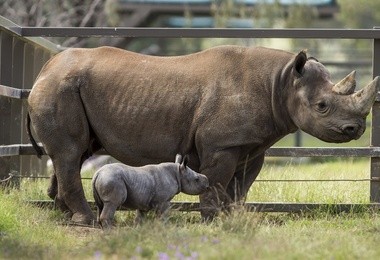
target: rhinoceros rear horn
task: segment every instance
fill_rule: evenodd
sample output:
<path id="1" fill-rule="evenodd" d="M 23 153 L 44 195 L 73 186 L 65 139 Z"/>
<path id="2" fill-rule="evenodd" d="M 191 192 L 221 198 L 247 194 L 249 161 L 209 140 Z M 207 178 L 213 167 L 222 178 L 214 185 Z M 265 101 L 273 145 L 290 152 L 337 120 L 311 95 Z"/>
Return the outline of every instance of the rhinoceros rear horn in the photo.
<path id="1" fill-rule="evenodd" d="M 378 75 L 376 78 L 365 87 L 359 91 L 353 94 L 353 98 L 354 100 L 355 106 L 359 111 L 362 114 L 366 115 L 369 113 L 372 106 L 376 98 L 377 93 L 380 85 L 380 81 Z"/>
<path id="2" fill-rule="evenodd" d="M 356 71 L 352 71 L 351 73 L 346 76 L 346 77 L 336 84 L 334 86 L 332 90 L 338 94 L 345 95 L 349 95 L 353 93 L 355 89 L 356 85 L 355 74 L 356 76 Z"/>

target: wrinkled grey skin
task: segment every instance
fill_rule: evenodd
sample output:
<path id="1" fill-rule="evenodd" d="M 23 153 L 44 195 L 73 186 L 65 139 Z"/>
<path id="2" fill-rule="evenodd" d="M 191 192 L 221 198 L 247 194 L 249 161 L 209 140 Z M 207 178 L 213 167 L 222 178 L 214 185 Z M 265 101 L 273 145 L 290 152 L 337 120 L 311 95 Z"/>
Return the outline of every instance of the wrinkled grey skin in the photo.
<path id="1" fill-rule="evenodd" d="M 92 182 L 94 199 L 98 208 L 98 221 L 105 230 L 112 226 L 114 215 L 117 208 L 121 206 L 128 208 L 137 210 L 136 221 L 139 224 L 147 211 L 154 209 L 159 216 L 165 216 L 170 206 L 170 202 L 173 197 L 180 192 L 191 195 L 198 195 L 206 191 L 209 185 L 207 177 L 192 170 L 187 165 L 187 156 L 181 163 L 181 156 L 177 154 L 175 163 L 163 163 L 156 165 L 148 165 L 140 167 L 133 167 L 118 163 L 109 164 L 102 167 L 94 174 Z"/>
<path id="2" fill-rule="evenodd" d="M 232 201 L 244 200 L 248 190 L 260 171 L 263 163 L 265 150 L 286 135 L 300 129 L 324 141 L 340 143 L 359 138 L 365 130 L 365 119 L 374 102 L 379 82 L 377 78 L 360 91 L 355 93 L 355 72 L 335 84 L 331 82 L 329 73 L 323 65 L 314 59 L 308 59 L 304 51 L 297 54 L 275 49 L 232 46 L 220 46 L 190 55 L 171 57 L 156 57 L 134 53 L 110 47 L 91 49 L 69 49 L 56 55 L 43 68 L 35 83 L 28 99 L 30 120 L 36 133 L 53 162 L 55 171 L 49 194 L 63 210 L 70 210 L 74 222 L 91 223 L 94 217 L 85 199 L 79 173 L 82 162 L 95 151 L 102 147 L 111 155 L 123 163 L 134 166 L 170 161 L 177 152 L 190 155 L 190 167 L 208 177 L 210 184 L 214 188 L 200 196 L 201 213 L 203 218 L 210 219 Z"/>

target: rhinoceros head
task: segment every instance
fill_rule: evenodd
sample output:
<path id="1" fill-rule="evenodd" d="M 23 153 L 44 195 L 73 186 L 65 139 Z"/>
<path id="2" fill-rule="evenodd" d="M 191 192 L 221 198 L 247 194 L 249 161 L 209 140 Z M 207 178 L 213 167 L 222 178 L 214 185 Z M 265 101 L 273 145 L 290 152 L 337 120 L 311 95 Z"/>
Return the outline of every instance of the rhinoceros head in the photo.
<path id="1" fill-rule="evenodd" d="M 324 66 L 316 60 L 311 58 L 307 59 L 306 54 L 303 50 L 295 58 L 292 67 L 293 80 L 287 101 L 287 105 L 290 116 L 294 123 L 302 130 L 324 141 L 337 143 L 344 142 L 359 138 L 365 130 L 366 125 L 365 120 L 375 100 L 378 88 L 380 84 L 379 77 L 377 77 L 365 87 L 357 92 L 354 91 L 356 85 L 355 76 L 355 71 L 352 72 L 339 82 L 334 85 L 330 79 L 330 75 Z"/>
<path id="2" fill-rule="evenodd" d="M 209 182 L 207 177 L 204 175 L 196 172 L 187 166 L 188 160 L 188 156 L 184 156 L 183 161 L 181 155 L 177 155 L 176 158 L 175 162 L 180 164 L 179 167 L 179 171 L 181 191 L 186 194 L 193 195 L 198 195 L 206 191 L 209 186 Z"/>

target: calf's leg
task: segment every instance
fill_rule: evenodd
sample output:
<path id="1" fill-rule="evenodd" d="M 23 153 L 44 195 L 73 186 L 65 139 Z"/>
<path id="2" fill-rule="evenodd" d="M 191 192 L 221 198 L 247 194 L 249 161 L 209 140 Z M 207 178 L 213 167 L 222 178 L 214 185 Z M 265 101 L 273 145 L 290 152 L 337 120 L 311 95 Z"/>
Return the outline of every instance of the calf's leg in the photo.
<path id="1" fill-rule="evenodd" d="M 143 220 L 144 220 L 147 213 L 147 211 L 141 210 L 136 210 L 136 215 L 134 220 L 134 224 L 137 225 L 138 225 L 142 224 Z"/>
<path id="2" fill-rule="evenodd" d="M 99 221 L 103 229 L 108 229 L 112 228 L 114 221 L 114 217 L 116 210 L 119 205 L 112 202 L 104 202 L 104 206 L 103 209 L 100 214 Z"/>
<path id="3" fill-rule="evenodd" d="M 168 218 L 170 206 L 170 201 L 166 201 L 159 204 L 156 209 L 156 214 L 161 220 L 166 221 Z"/>

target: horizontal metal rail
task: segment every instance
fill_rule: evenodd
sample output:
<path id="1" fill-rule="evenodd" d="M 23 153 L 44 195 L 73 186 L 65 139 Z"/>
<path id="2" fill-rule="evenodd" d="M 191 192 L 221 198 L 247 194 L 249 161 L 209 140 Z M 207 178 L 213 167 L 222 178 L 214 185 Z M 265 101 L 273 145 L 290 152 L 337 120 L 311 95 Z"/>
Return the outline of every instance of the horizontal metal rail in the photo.
<path id="1" fill-rule="evenodd" d="M 296 182 L 369 182 L 371 181 L 380 182 L 379 178 L 368 179 L 370 178 L 363 178 L 361 179 L 256 179 L 255 182 L 291 182 L 289 183 Z M 17 178 L 24 179 L 50 179 L 50 176 L 27 176 L 15 174 L 10 174 L 8 175 L 10 176 L 5 179 Z M 90 181 L 92 180 L 92 177 L 81 177 L 81 180 Z"/>
<path id="2" fill-rule="evenodd" d="M 13 88 L 8 86 L 2 85 L 0 85 L 0 96 L 3 96 L 18 99 L 27 99 L 31 91 L 31 89 L 23 89 Z M 378 92 L 375 101 L 378 102 L 380 101 L 380 92 Z"/>
<path id="3" fill-rule="evenodd" d="M 0 85 L 0 96 L 3 96 L 18 99 L 25 99 L 29 96 L 31 89 L 23 89 L 13 88 L 8 86 Z"/>
<path id="4" fill-rule="evenodd" d="M 9 145 L 0 145 L 0 157 L 12 156 L 27 155 L 36 155 L 36 152 L 32 144 L 13 144 Z M 42 149 L 44 151 L 43 147 L 41 146 L 40 146 Z M 44 154 L 46 154 L 45 151 Z"/>
<path id="5" fill-rule="evenodd" d="M 248 202 L 244 204 L 244 206 L 248 212 L 291 212 L 295 213 L 308 212 L 315 210 L 321 209 L 326 210 L 337 213 L 342 212 L 353 212 L 367 210 L 380 210 L 380 203 L 357 204 L 355 203 L 339 203 L 335 204 L 321 203 L 299 203 L 277 202 Z M 171 207 L 173 210 L 184 211 L 200 211 L 200 204 L 197 202 L 171 202 Z M 31 200 L 27 203 L 41 207 L 54 208 L 54 201 L 50 200 Z M 88 201 L 91 208 L 95 209 L 96 207 L 94 201 Z M 123 207 L 122 206 L 119 210 L 129 210 Z"/>
<path id="6" fill-rule="evenodd" d="M 0 31 L 5 31 L 9 33 L 13 34 L 21 38 L 22 37 L 22 41 L 29 43 L 39 48 L 43 48 L 48 51 L 52 53 L 56 53 L 60 52 L 63 48 L 62 47 L 47 40 L 37 35 L 36 37 L 29 37 L 27 38 L 21 36 L 18 32 L 22 30 L 22 27 L 5 18 L 1 16 L 0 17 Z"/>
<path id="7" fill-rule="evenodd" d="M 332 147 L 289 147 L 272 147 L 267 150 L 265 154 L 266 156 L 277 157 L 380 157 L 380 147 L 337 147 L 338 148 Z M 14 144 L 10 145 L 0 145 L 0 156 L 36 155 L 36 151 L 31 144 Z M 100 150 L 95 154 L 102 155 L 107 155 L 108 153 L 104 150 Z M 39 146 L 43 149 L 43 146 Z"/>
<path id="8" fill-rule="evenodd" d="M 40 27 L 24 27 L 17 26 L 7 28 L 19 36 L 26 37 L 103 37 L 116 37 L 149 38 L 304 38 L 337 39 L 380 39 L 380 30 L 374 29 L 284 29 L 255 29 L 227 28 L 157 28 L 151 27 L 147 28 L 125 27 L 62 27 L 58 28 Z"/>
<path id="9" fill-rule="evenodd" d="M 269 148 L 266 152 L 266 156 L 279 157 L 336 157 L 334 156 L 341 157 L 380 157 L 380 147 L 358 147 L 346 148 L 338 147 L 340 148 L 328 147 L 324 148 L 316 147 L 277 147 L 275 148 Z"/>

